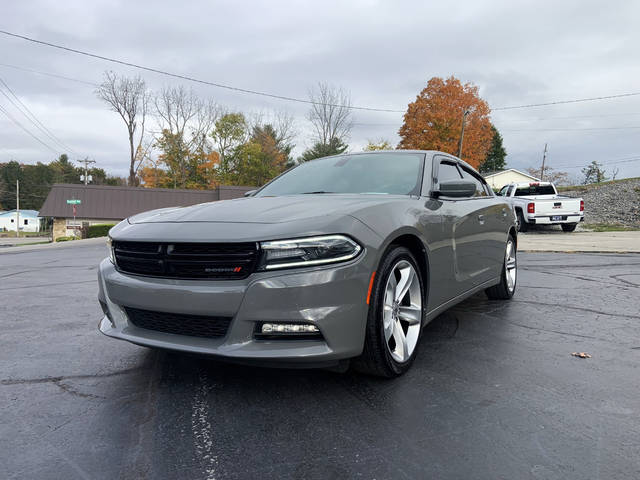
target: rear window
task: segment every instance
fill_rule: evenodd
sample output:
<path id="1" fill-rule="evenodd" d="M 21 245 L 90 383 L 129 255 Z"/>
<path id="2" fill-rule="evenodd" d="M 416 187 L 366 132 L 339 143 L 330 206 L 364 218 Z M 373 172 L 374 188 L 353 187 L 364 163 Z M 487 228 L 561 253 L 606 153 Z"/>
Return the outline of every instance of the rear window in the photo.
<path id="1" fill-rule="evenodd" d="M 525 187 L 519 187 L 516 189 L 515 196 L 527 196 L 550 195 L 556 194 L 552 185 L 534 185 L 536 184 Z"/>

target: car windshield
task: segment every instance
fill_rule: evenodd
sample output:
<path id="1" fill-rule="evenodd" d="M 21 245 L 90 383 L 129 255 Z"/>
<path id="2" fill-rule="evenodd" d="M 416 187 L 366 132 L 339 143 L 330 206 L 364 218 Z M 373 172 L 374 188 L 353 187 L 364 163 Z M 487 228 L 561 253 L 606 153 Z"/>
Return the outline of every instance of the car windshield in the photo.
<path id="1" fill-rule="evenodd" d="M 400 195 L 419 195 L 424 154 L 413 153 L 390 152 L 385 153 L 347 155 L 317 159 L 302 164 L 279 177 L 258 192 L 256 196 L 276 196 L 300 194 L 343 193 L 395 194 Z"/>
<path id="2" fill-rule="evenodd" d="M 553 186 L 549 184 L 547 185 L 541 185 L 533 184 L 526 187 L 518 187 L 516 190 L 515 196 L 527 196 L 550 195 L 554 195 L 555 193 Z"/>

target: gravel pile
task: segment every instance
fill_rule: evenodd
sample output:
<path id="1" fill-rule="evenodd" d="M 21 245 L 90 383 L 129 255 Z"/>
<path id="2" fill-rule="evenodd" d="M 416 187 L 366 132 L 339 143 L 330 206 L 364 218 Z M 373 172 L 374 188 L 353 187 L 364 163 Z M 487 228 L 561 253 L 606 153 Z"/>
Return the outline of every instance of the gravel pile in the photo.
<path id="1" fill-rule="evenodd" d="M 574 197 L 582 197 L 585 202 L 585 224 L 603 223 L 610 224 L 619 224 L 631 227 L 640 228 L 640 179 L 630 179 L 630 180 L 604 184 L 599 186 L 593 185 L 586 186 L 582 189 L 559 193 Z"/>

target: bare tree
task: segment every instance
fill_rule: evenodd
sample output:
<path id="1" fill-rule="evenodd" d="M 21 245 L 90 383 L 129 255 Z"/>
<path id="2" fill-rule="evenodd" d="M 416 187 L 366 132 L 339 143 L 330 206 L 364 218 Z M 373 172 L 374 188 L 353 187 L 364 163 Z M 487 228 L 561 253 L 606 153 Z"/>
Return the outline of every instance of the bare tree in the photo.
<path id="1" fill-rule="evenodd" d="M 276 140 L 281 143 L 286 144 L 292 144 L 297 136 L 298 133 L 295 124 L 295 120 L 293 116 L 287 112 L 281 111 L 274 114 L 273 124 L 278 136 Z"/>
<path id="2" fill-rule="evenodd" d="M 141 153 L 145 130 L 145 122 L 148 108 L 149 96 L 145 81 L 139 76 L 131 78 L 117 76 L 113 71 L 104 73 L 104 80 L 96 91 L 96 95 L 110 106 L 112 110 L 118 113 L 125 123 L 127 128 L 130 148 L 130 159 L 129 186 L 136 186 L 136 175 L 142 159 Z"/>
<path id="3" fill-rule="evenodd" d="M 182 86 L 177 87 L 165 87 L 154 98 L 155 109 L 160 119 L 161 129 L 169 130 L 169 132 L 182 138 L 189 149 L 200 147 L 211 131 L 220 115 L 220 109 L 213 101 L 200 99 L 191 89 L 187 90 Z M 191 138 L 186 138 L 185 133 L 189 133 Z"/>
<path id="4" fill-rule="evenodd" d="M 565 185 L 569 184 L 569 176 L 567 172 L 557 171 L 552 167 L 545 165 L 543 174 L 545 181 L 551 182 L 558 185 Z M 526 169 L 527 173 L 535 177 L 539 176 L 541 172 L 541 168 L 531 167 Z"/>
<path id="5" fill-rule="evenodd" d="M 316 132 L 316 138 L 317 142 L 324 145 L 329 145 L 332 141 L 347 142 L 353 125 L 351 110 L 351 101 L 349 93 L 342 89 L 331 86 L 326 83 L 319 83 L 316 88 L 311 89 L 309 93 L 309 98 L 312 103 L 311 109 L 308 114 L 308 119 L 313 125 Z"/>
<path id="6" fill-rule="evenodd" d="M 619 173 L 619 168 L 616 167 L 613 171 L 612 174 L 611 180 L 615 180 Z"/>

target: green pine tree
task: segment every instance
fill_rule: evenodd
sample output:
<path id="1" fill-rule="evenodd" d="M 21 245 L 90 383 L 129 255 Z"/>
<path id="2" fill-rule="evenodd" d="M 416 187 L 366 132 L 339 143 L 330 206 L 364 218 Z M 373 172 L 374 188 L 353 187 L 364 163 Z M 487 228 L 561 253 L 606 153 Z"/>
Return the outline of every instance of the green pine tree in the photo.
<path id="1" fill-rule="evenodd" d="M 336 138 L 332 138 L 329 142 L 325 144 L 320 142 L 315 143 L 312 147 L 306 150 L 299 159 L 299 162 L 305 162 L 313 159 L 322 157 L 342 154 L 348 149 L 348 145 Z"/>
<path id="2" fill-rule="evenodd" d="M 505 158 L 507 153 L 503 146 L 503 140 L 501 135 L 494 125 L 491 126 L 493 134 L 491 145 L 487 153 L 485 161 L 479 166 L 479 171 L 482 173 L 492 172 L 504 170 L 506 166 L 506 162 Z"/>

